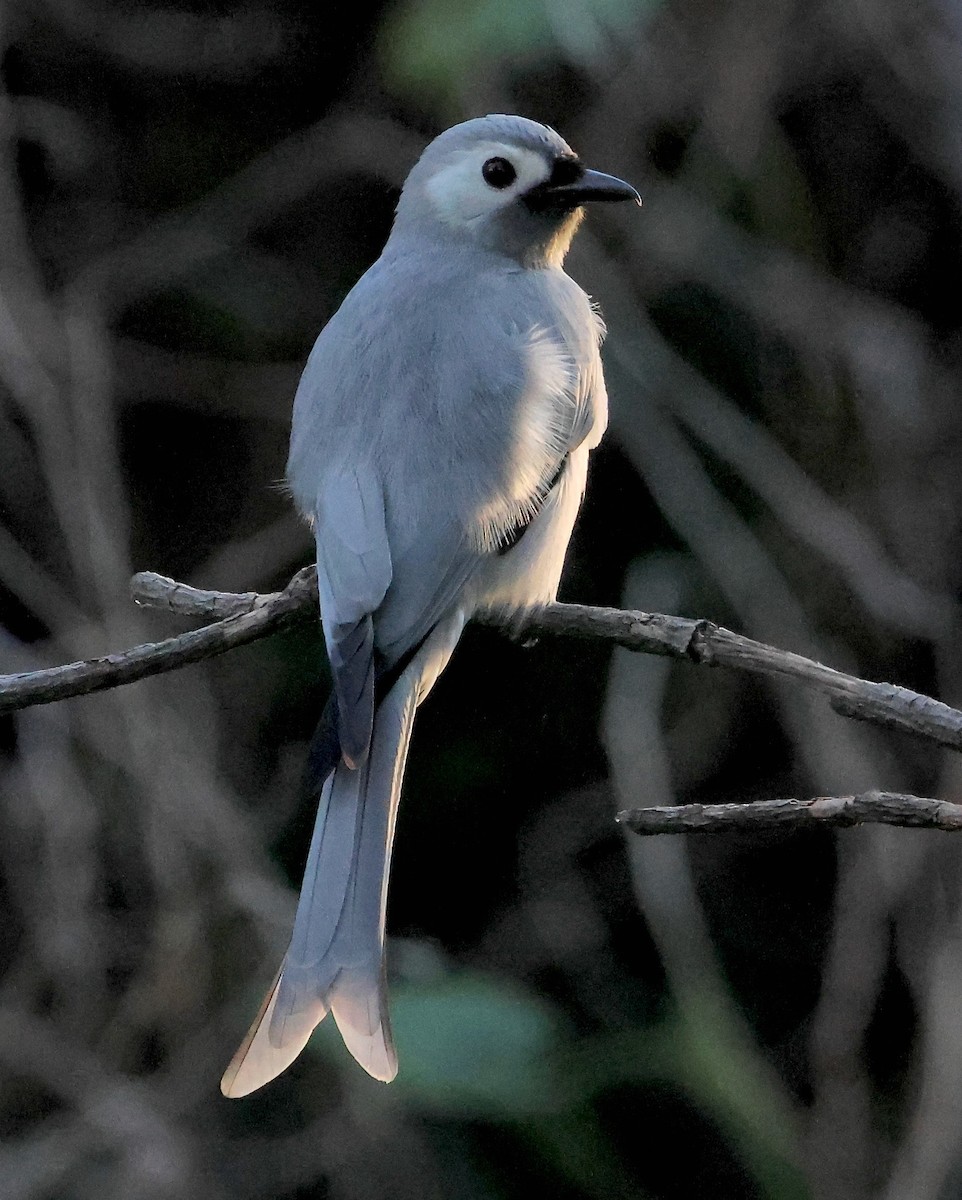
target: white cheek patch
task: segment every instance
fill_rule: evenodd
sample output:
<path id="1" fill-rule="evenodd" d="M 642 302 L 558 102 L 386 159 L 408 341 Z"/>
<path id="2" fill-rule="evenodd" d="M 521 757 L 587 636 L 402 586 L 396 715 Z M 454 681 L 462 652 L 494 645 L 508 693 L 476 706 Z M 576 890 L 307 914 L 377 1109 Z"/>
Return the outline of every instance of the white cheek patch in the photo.
<path id="1" fill-rule="evenodd" d="M 426 193 L 439 218 L 449 225 L 467 227 L 513 202 L 519 195 L 547 179 L 549 167 L 543 156 L 536 152 L 494 142 L 477 144 L 454 158 L 426 183 Z M 516 180 L 503 190 L 492 187 L 484 179 L 482 173 L 483 163 L 494 157 L 505 158 L 516 170 Z"/>

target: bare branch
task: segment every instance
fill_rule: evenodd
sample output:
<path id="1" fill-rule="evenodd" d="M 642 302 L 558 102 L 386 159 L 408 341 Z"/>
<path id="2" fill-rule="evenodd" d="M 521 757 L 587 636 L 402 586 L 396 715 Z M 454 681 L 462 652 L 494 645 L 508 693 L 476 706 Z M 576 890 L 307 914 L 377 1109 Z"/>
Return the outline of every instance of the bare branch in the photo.
<path id="1" fill-rule="evenodd" d="M 872 791 L 855 795 L 835 797 L 817 797 L 809 800 L 783 799 L 745 803 L 693 804 L 635 809 L 619 812 L 615 820 L 642 836 L 661 834 L 741 832 L 783 828 L 849 827 L 868 823 L 935 829 L 951 832 L 962 831 L 962 805 L 906 794 Z"/>
<path id="2" fill-rule="evenodd" d="M 551 605 L 524 618 L 518 625 L 519 633 L 562 636 L 609 641 L 635 651 L 685 658 L 699 665 L 721 666 L 799 682 L 827 696 L 833 708 L 840 714 L 914 733 L 955 749 L 962 750 L 962 712 L 934 699 L 896 685 L 873 682 L 851 676 L 796 654 L 764 644 L 705 620 L 575 605 Z M 478 618 L 491 625 L 500 623 L 495 615 Z"/>
<path id="3" fill-rule="evenodd" d="M 555 603 L 514 617 L 495 612 L 478 615 L 479 623 L 504 628 L 514 636 L 556 636 L 608 642 L 639 652 L 683 659 L 699 665 L 725 667 L 777 678 L 794 680 L 827 696 L 836 712 L 924 737 L 962 751 L 962 713 L 932 698 L 891 684 L 877 683 L 850 676 L 799 655 L 758 642 L 708 621 L 651 613 Z M 130 585 L 136 602 L 194 617 L 215 618 L 214 624 L 160 642 L 137 646 L 122 653 L 18 675 L 0 676 L 0 712 L 46 703 L 123 684 L 215 656 L 288 627 L 318 618 L 314 567 L 299 571 L 281 593 L 267 594 L 204 591 L 149 572 L 135 575 Z"/>
<path id="4" fill-rule="evenodd" d="M 282 592 L 266 596 L 251 595 L 255 601 L 249 608 L 203 628 L 155 643 L 139 645 L 120 653 L 37 671 L 0 677 L 0 713 L 39 704 L 48 703 L 129 683 L 212 657 L 310 619 L 312 614 L 311 596 L 316 596 L 311 570 L 298 573 Z M 215 597 L 219 593 L 203 593 Z"/>
<path id="5" fill-rule="evenodd" d="M 255 592 L 238 593 L 196 588 L 153 572 L 141 572 L 133 576 L 130 582 L 131 596 L 137 604 L 145 607 L 165 609 L 179 615 L 197 618 L 220 620 L 249 613 L 260 607 L 271 605 L 281 593 L 260 594 Z M 291 583 L 301 579 L 310 595 L 304 595 L 307 611 L 304 616 L 316 617 L 315 568 L 310 565 L 295 576 Z"/>

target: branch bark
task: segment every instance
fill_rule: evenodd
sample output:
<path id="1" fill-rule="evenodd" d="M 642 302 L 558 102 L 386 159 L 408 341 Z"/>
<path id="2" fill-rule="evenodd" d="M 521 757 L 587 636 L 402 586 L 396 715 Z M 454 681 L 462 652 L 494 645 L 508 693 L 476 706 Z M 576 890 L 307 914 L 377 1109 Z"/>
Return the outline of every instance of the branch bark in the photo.
<path id="1" fill-rule="evenodd" d="M 266 595 L 248 593 L 234 597 L 238 602 L 232 614 L 209 625 L 159 642 L 135 646 L 123 652 L 31 672 L 0 676 L 0 714 L 34 705 L 49 703 L 122 685 L 210 658 L 316 617 L 316 592 L 313 567 L 297 573 L 282 592 Z M 187 586 L 167 581 L 176 590 Z M 202 593 L 211 597 L 226 595 L 221 593 Z M 174 603 L 166 606 L 178 612 Z"/>
<path id="2" fill-rule="evenodd" d="M 709 621 L 660 614 L 555 603 L 544 608 L 509 617 L 497 612 L 478 615 L 478 622 L 502 628 L 514 636 L 556 636 L 608 642 L 634 651 L 683 659 L 702 666 L 719 666 L 796 682 L 826 696 L 838 713 L 915 734 L 956 750 L 962 750 L 962 712 L 932 698 L 894 685 L 863 680 L 797 655 L 750 639 Z M 0 713 L 110 688 L 206 659 L 295 625 L 318 620 L 314 567 L 298 572 L 283 591 L 270 594 L 216 592 L 197 589 L 150 572 L 134 576 L 130 588 L 137 603 L 212 622 L 203 628 L 100 658 L 0 678 Z"/>
<path id="3" fill-rule="evenodd" d="M 835 797 L 817 797 L 809 800 L 781 799 L 748 803 L 694 804 L 636 809 L 619 812 L 615 819 L 637 834 L 646 836 L 661 834 L 742 832 L 788 827 L 792 830 L 821 827 L 849 827 L 869 823 L 943 830 L 949 832 L 962 832 L 962 805 L 906 794 L 872 791 L 855 795 Z"/>

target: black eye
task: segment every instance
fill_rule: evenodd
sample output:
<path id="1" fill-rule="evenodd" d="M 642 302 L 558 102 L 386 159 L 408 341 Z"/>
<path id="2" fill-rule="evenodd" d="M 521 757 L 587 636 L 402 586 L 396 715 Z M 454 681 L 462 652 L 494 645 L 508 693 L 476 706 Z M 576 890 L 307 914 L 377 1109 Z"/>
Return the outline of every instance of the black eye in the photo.
<path id="1" fill-rule="evenodd" d="M 503 157 L 494 157 L 483 163 L 482 172 L 484 180 L 491 186 L 498 189 L 504 189 L 514 182 L 516 178 L 516 171 L 513 165 Z"/>

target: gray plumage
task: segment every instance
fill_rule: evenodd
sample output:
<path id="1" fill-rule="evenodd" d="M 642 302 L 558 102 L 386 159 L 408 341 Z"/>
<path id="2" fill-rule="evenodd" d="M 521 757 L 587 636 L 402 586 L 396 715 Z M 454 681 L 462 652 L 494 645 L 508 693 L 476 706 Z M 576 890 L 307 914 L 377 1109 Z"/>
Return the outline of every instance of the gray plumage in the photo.
<path id="1" fill-rule="evenodd" d="M 383 955 L 388 871 L 398 800 L 415 710 L 444 668 L 468 617 L 483 607 L 516 608 L 553 601 L 585 483 L 588 455 L 605 431 L 607 408 L 599 351 L 603 328 L 586 295 L 560 268 L 586 199 L 638 199 L 629 185 L 585 169 L 556 132 L 520 117 L 490 116 L 455 126 L 429 145 L 405 183 L 391 235 L 380 258 L 357 284 L 315 342 L 295 399 L 288 477 L 294 500 L 314 528 L 323 629 L 333 675 L 340 760 L 324 784 L 290 946 L 264 1006 L 221 1083 L 226 1095 L 241 1096 L 272 1079 L 297 1056 L 316 1024 L 331 1010 L 350 1052 L 374 1077 L 389 1081 L 398 1070 L 387 1010 Z M 393 670 L 400 674 L 382 699 L 374 684 Z"/>

